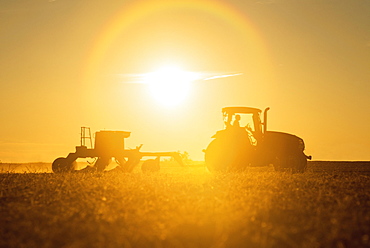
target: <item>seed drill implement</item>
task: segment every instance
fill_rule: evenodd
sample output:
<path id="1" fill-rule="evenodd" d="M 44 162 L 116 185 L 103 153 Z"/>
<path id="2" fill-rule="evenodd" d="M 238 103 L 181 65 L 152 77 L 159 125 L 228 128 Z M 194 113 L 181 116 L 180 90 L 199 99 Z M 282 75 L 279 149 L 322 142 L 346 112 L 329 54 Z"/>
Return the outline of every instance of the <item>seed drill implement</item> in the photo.
<path id="1" fill-rule="evenodd" d="M 94 147 L 92 147 L 92 140 L 90 128 L 86 127 L 81 127 L 81 142 L 80 146 L 76 146 L 76 151 L 72 153 L 69 153 L 67 157 L 61 157 L 56 159 L 52 164 L 52 169 L 54 173 L 72 172 L 76 170 L 75 161 L 79 158 L 95 158 L 96 162 L 91 166 L 89 171 L 103 172 L 114 157 L 121 171 L 130 172 L 137 166 L 143 157 L 154 157 L 156 158 L 147 160 L 142 163 L 142 171 L 158 171 L 160 168 L 160 157 L 171 157 L 181 165 L 183 164 L 180 154 L 177 152 L 141 152 L 140 150 L 142 145 L 138 146 L 134 149 L 125 149 L 125 139 L 129 137 L 131 133 L 126 131 L 99 131 L 95 133 L 95 140 Z M 88 148 L 87 143 L 90 143 L 90 148 Z"/>

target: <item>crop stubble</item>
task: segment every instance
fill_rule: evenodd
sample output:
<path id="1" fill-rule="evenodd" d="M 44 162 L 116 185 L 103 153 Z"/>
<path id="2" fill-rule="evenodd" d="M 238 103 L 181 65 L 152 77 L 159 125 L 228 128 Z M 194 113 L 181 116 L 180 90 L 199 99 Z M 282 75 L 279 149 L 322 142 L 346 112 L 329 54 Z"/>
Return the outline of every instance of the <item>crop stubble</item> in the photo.
<path id="1" fill-rule="evenodd" d="M 164 168 L 160 173 L 144 174 L 137 172 L 129 174 L 111 172 L 98 174 L 0 173 L 1 190 L 0 195 L 0 247 L 370 247 L 370 168 L 369 163 L 312 162 L 305 174 L 277 173 L 270 168 L 250 168 L 246 173 L 211 174 L 202 167 L 186 168 Z"/>

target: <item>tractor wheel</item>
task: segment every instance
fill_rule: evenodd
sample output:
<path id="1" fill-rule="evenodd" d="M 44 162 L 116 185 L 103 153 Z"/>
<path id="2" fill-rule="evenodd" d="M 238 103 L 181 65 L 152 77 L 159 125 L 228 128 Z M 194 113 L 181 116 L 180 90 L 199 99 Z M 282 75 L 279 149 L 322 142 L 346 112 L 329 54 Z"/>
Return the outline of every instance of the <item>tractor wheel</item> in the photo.
<path id="1" fill-rule="evenodd" d="M 109 165 L 111 158 L 109 158 L 99 157 L 96 162 L 95 165 L 95 166 L 97 170 L 97 172 L 103 172 L 105 168 Z"/>
<path id="2" fill-rule="evenodd" d="M 159 161 L 158 159 L 150 159 L 145 161 L 144 161 L 141 167 L 141 168 L 144 173 L 149 172 L 158 172 L 160 170 L 160 166 Z"/>
<path id="3" fill-rule="evenodd" d="M 289 164 L 292 169 L 292 172 L 295 173 L 303 173 L 306 171 L 307 167 L 307 159 L 305 155 L 303 154 L 296 154 L 290 156 L 290 161 L 289 159 L 290 164 Z"/>
<path id="4" fill-rule="evenodd" d="M 291 169 L 292 173 L 304 173 L 307 167 L 307 161 L 306 157 L 302 154 L 289 154 L 291 155 L 286 155 L 276 156 L 274 161 L 273 163 L 275 171 L 284 171 L 284 169 Z"/>
<path id="5" fill-rule="evenodd" d="M 59 158 L 57 158 L 52 164 L 52 171 L 55 173 L 61 173 L 72 172 L 75 168 L 73 167 L 75 167 L 74 163 L 69 161 L 67 158 L 61 157 Z"/>
<path id="6" fill-rule="evenodd" d="M 232 162 L 234 158 L 232 158 L 230 153 L 225 151 L 223 143 L 218 139 L 215 139 L 210 143 L 205 151 L 205 162 L 207 167 L 211 172 L 218 171 L 227 171 L 228 168 L 231 160 Z"/>
<path id="7" fill-rule="evenodd" d="M 250 155 L 250 150 L 248 144 L 236 145 L 231 142 L 225 142 L 219 139 L 215 139 L 210 143 L 205 151 L 205 162 L 208 169 L 213 172 L 214 171 L 226 172 L 229 171 L 241 171 L 247 167 L 250 163 L 249 159 Z"/>
<path id="8" fill-rule="evenodd" d="M 284 160 L 286 159 L 282 156 L 276 156 L 273 162 L 273 164 L 275 171 L 279 171 L 277 172 L 283 171 L 284 165 L 285 165 L 285 161 Z"/>

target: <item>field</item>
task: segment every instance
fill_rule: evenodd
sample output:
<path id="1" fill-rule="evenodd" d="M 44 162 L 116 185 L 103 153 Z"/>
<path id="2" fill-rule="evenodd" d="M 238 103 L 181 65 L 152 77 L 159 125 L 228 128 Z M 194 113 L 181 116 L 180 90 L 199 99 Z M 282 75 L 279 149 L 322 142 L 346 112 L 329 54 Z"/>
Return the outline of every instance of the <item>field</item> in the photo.
<path id="1" fill-rule="evenodd" d="M 74 173 L 70 174 L 50 174 L 50 164 L 0 164 L 0 247 L 339 247 L 370 247 L 370 162 L 324 162 L 314 161 L 309 163 L 308 171 L 303 174 L 293 174 L 285 172 L 274 172 L 271 167 L 257 168 L 250 168 L 244 173 L 210 174 L 203 166 L 179 167 L 166 164 L 159 173 L 143 174 L 138 170 L 130 174 L 111 172 L 91 174 Z"/>

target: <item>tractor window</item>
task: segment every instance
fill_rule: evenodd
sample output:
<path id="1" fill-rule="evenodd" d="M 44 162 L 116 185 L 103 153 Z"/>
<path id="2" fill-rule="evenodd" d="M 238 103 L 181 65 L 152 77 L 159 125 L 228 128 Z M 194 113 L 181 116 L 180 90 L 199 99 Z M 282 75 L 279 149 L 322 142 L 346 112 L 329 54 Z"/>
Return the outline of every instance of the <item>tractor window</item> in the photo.
<path id="1" fill-rule="evenodd" d="M 253 132 L 255 131 L 254 128 L 253 119 L 251 114 L 240 114 L 240 119 L 239 123 L 240 127 L 247 127 L 248 130 Z M 232 119 L 231 125 L 232 123 L 232 126 L 236 118 L 236 115 L 234 115 Z"/>

